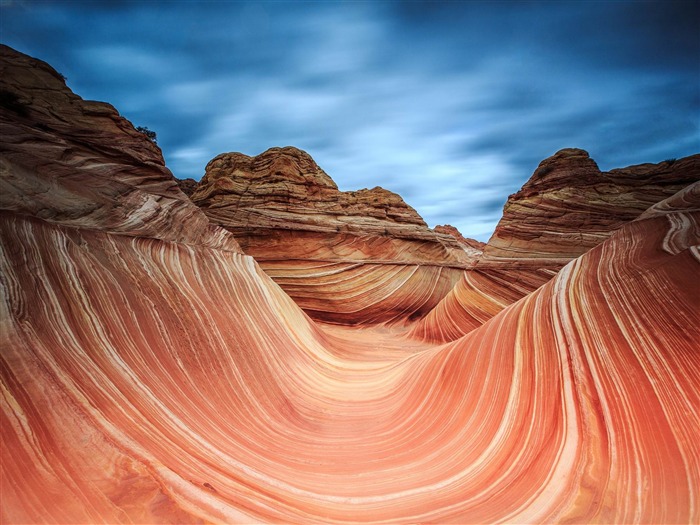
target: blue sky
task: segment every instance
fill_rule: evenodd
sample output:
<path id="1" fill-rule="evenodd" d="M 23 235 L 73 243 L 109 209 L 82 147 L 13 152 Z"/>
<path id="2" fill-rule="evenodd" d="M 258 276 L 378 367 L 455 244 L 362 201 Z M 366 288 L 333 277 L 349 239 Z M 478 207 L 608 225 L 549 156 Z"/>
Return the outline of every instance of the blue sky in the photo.
<path id="1" fill-rule="evenodd" d="M 424 217 L 429 225 L 452 223 L 465 235 L 487 241 L 500 216 L 506 199 L 528 179 L 540 161 L 566 146 L 586 149 L 603 170 L 644 162 L 655 162 L 700 152 L 700 8 L 697 2 L 596 1 L 404 2 L 226 2 L 40 1 L 0 0 L 0 41 L 48 62 L 67 77 L 68 85 L 83 98 L 109 102 L 134 123 L 155 130 L 168 166 L 178 178 L 200 178 L 208 161 L 220 152 L 239 151 L 253 156 L 273 146 L 293 145 L 307 151 L 344 191 L 379 185 L 398 193 Z"/>

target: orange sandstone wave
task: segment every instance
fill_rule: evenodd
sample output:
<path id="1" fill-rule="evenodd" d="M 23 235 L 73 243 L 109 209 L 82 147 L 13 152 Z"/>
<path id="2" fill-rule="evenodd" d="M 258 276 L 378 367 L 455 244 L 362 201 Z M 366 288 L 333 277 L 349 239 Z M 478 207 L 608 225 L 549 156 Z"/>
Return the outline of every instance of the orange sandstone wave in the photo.
<path id="1" fill-rule="evenodd" d="M 261 268 L 308 314 L 314 319 L 337 324 L 356 325 L 386 323 L 405 323 L 428 314 L 453 287 L 462 274 L 463 270 L 435 265 L 415 265 L 396 263 L 357 262 L 353 263 L 316 260 L 286 260 L 258 261 Z"/>
<path id="2" fill-rule="evenodd" d="M 467 334 L 508 305 L 532 292 L 545 283 L 569 261 L 581 255 L 607 238 L 623 225 L 637 217 L 653 204 L 661 201 L 700 179 L 700 155 L 654 164 L 643 164 L 601 173 L 595 163 L 584 150 L 570 148 L 562 150 L 542 161 L 530 179 L 519 192 L 510 196 L 504 208 L 504 214 L 481 255 L 433 311 L 413 328 L 412 334 L 437 342 L 447 342 Z"/>
<path id="3" fill-rule="evenodd" d="M 557 272 L 548 268 L 524 270 L 509 268 L 506 264 L 501 268 L 483 268 L 477 267 L 470 270 L 465 270 L 461 278 L 443 299 L 424 317 L 411 327 L 411 335 L 437 343 L 453 341 L 476 329 L 506 307 L 532 292 L 552 278 Z"/>
<path id="4" fill-rule="evenodd" d="M 32 201 L 31 188 L 13 183 L 0 213 L 0 455 L 1 523 L 359 523 L 687 523 L 700 521 L 699 351 L 700 184 L 695 184 L 654 206 L 587 253 L 567 264 L 554 278 L 459 339 L 440 346 L 412 336 L 401 326 L 332 326 L 313 322 L 250 256 L 241 254 L 231 235 L 202 221 L 201 213 L 168 184 L 169 173 L 128 157 L 117 147 L 101 153 L 101 162 L 80 163 L 82 178 L 99 188 L 100 206 L 82 206 L 93 198 L 71 182 L 75 197 L 57 200 L 48 218 Z M 57 154 L 30 168 L 34 178 L 60 189 L 75 158 L 64 154 L 61 128 L 48 133 L 34 125 L 43 118 L 33 106 L 24 117 L 0 109 L 3 130 L 29 137 L 3 149 L 3 182 L 20 180 L 41 140 L 62 146 L 43 149 Z M 133 201 L 110 194 L 110 182 L 125 177 Z M 202 227 L 172 231 L 173 218 L 189 216 Z M 21 56 L 4 59 L 26 61 L 40 79 L 42 67 Z M 87 144 L 80 155 L 97 151 Z"/>
<path id="5" fill-rule="evenodd" d="M 177 521 L 404 522 L 684 522 L 698 520 L 699 454 L 697 444 L 700 367 L 697 290 L 699 213 L 673 212 L 632 223 L 607 242 L 566 266 L 552 282 L 505 310 L 467 336 L 444 347 L 402 342 L 398 333 L 376 331 L 368 338 L 337 335 L 317 327 L 259 270 L 251 258 L 214 249 L 65 228 L 3 214 L 2 477 L 4 522 Z M 346 356 L 366 346 L 387 358 L 363 360 Z"/>

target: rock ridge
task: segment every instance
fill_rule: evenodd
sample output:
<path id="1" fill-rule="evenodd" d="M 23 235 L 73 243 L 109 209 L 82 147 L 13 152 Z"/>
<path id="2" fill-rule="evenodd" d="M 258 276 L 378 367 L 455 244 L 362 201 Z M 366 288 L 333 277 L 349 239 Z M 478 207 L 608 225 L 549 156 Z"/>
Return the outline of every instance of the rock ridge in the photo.
<path id="1" fill-rule="evenodd" d="M 335 183 L 315 162 L 308 153 L 294 147 L 276 147 L 252 157 L 239 153 L 220 154 L 207 164 L 205 175 L 190 198 L 209 215 L 219 217 L 229 230 L 245 236 L 249 227 L 334 233 L 341 232 L 358 232 L 364 234 L 389 235 L 401 238 L 436 241 L 436 236 L 413 208 L 406 204 L 399 195 L 380 187 L 350 191 L 340 191 Z"/>
<path id="2" fill-rule="evenodd" d="M 648 163 L 602 172 L 586 150 L 568 147 L 542 161 L 522 189 L 508 198 L 502 217 L 480 256 L 433 311 L 413 328 L 414 335 L 441 341 L 454 340 L 480 326 L 506 307 L 542 286 L 570 261 L 599 245 L 626 224 L 636 219 L 646 210 L 700 180 L 700 154 L 655 164 Z"/>
<path id="3" fill-rule="evenodd" d="M 380 187 L 341 192 L 331 177 L 320 168 L 309 154 L 296 147 L 273 147 L 255 157 L 235 152 L 218 155 L 208 163 L 204 177 L 192 191 L 190 182 L 180 182 L 195 204 L 201 208 L 211 221 L 233 233 L 246 254 L 252 255 L 265 271 L 313 318 L 344 324 L 404 322 L 427 313 L 457 282 L 463 270 L 473 265 L 482 252 L 452 232 L 431 230 L 417 212 L 397 194 Z"/>
<path id="4" fill-rule="evenodd" d="M 95 229 L 130 236 L 141 236 L 191 244 L 199 244 L 241 251 L 233 237 L 221 228 L 211 225 L 206 217 L 180 190 L 172 174 L 165 166 L 160 149 L 109 104 L 83 100 L 67 87 L 62 76 L 46 63 L 22 54 L 6 46 L 0 46 L 0 132 L 2 139 L 0 146 L 0 209 L 67 226 Z"/>
<path id="5" fill-rule="evenodd" d="M 634 219 L 652 205 L 661 201 L 700 179 L 700 153 L 673 162 L 647 163 L 601 172 L 586 150 L 570 148 L 561 150 L 542 162 L 522 189 L 508 198 L 502 217 L 484 249 L 485 258 L 514 260 L 523 259 L 542 259 L 541 264 L 547 265 L 546 259 L 553 259 L 553 266 L 561 266 L 561 262 L 577 257 L 607 238 L 624 224 Z"/>

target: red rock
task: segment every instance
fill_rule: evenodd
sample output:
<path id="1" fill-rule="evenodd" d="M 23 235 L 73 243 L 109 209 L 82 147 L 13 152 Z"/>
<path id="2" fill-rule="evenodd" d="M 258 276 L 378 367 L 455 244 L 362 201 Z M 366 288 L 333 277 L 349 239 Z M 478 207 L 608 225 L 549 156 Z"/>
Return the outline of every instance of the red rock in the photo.
<path id="1" fill-rule="evenodd" d="M 0 127 L 3 177 L 0 181 L 0 208 L 55 223 L 75 227 L 88 228 L 135 236 L 156 237 L 166 240 L 205 244 L 237 251 L 241 249 L 232 237 L 210 223 L 179 189 L 170 171 L 166 168 L 159 148 L 138 131 L 109 104 L 83 100 L 68 90 L 62 77 L 48 65 L 17 52 L 6 46 L 0 46 L 0 87 L 5 101 L 15 102 L 0 104 Z"/>
<path id="2" fill-rule="evenodd" d="M 551 259 L 555 267 L 584 253 L 607 238 L 624 224 L 634 219 L 651 206 L 700 179 L 700 155 L 694 155 L 672 163 L 644 164 L 601 173 L 586 151 L 575 149 L 565 149 L 542 162 L 529 180 L 519 192 L 509 197 L 503 216 L 484 251 L 488 257 L 514 259 Z"/>
<path id="3" fill-rule="evenodd" d="M 128 220 L 142 209 L 134 206 L 120 223 L 109 213 L 85 215 L 85 204 L 96 198 L 100 209 L 120 208 L 118 193 L 78 185 L 43 218 L 32 212 L 34 195 L 23 184 L 6 184 L 24 170 L 42 185 L 67 172 L 65 157 L 48 155 L 65 139 L 56 132 L 41 136 L 23 115 L 1 112 L 2 125 L 45 143 L 3 153 L 0 178 L 9 190 L 0 213 L 0 522 L 5 523 L 449 523 L 695 523 L 700 521 L 700 452 L 697 446 L 700 368 L 697 278 L 700 268 L 700 182 L 656 204 L 565 267 L 544 286 L 507 307 L 464 337 L 440 346 L 409 338 L 398 326 L 348 327 L 315 324 L 249 257 L 228 248 L 231 235 L 222 231 L 218 247 L 204 229 L 185 232 L 166 217 L 190 215 L 196 227 L 202 216 L 175 190 L 175 201 L 149 222 Z M 124 172 L 129 173 L 130 191 L 150 197 L 160 195 L 164 178 L 133 163 L 119 147 L 99 154 L 119 185 Z M 43 64 L 5 51 L 3 64 L 24 62 L 37 79 L 51 73 Z M 83 176 L 101 181 L 103 165 L 70 157 Z M 27 168 L 34 150 L 46 160 Z M 57 113 L 67 129 L 73 118 Z"/>
<path id="4" fill-rule="evenodd" d="M 436 308 L 412 329 L 414 335 L 438 342 L 452 341 L 478 327 L 504 308 L 543 285 L 567 263 L 606 239 L 622 226 L 637 217 L 646 209 L 700 179 L 700 155 L 695 155 L 672 162 L 637 165 L 602 173 L 586 151 L 578 149 L 566 149 L 543 161 L 520 191 L 510 196 L 504 208 L 504 214 L 481 256 Z"/>
<path id="5" fill-rule="evenodd" d="M 468 250 L 473 250 L 480 255 L 486 245 L 487 244 L 470 238 L 466 238 L 460 233 L 458 229 L 451 225 L 437 225 L 433 229 L 436 233 L 447 234 L 453 237 L 464 247 Z"/>
<path id="6" fill-rule="evenodd" d="M 193 194 L 196 189 L 198 185 L 198 181 L 194 179 L 190 178 L 184 179 L 176 179 L 176 181 L 183 193 L 189 197 Z"/>
<path id="7" fill-rule="evenodd" d="M 430 230 L 421 217 L 396 194 L 379 187 L 348 192 L 339 191 L 336 185 L 308 154 L 296 148 L 271 148 L 255 158 L 236 153 L 220 154 L 208 164 L 205 176 L 191 197 L 213 222 L 232 232 L 246 253 L 253 256 L 265 271 L 309 314 L 316 319 L 345 324 L 372 323 L 405 321 L 426 314 L 444 297 L 459 279 L 464 268 L 469 267 L 481 252 L 450 234 Z"/>

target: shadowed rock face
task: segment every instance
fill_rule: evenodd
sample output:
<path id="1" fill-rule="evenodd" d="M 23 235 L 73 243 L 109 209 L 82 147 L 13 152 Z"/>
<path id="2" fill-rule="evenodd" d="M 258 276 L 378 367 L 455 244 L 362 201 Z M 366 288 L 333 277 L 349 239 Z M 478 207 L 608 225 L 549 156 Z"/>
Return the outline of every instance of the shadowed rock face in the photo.
<path id="1" fill-rule="evenodd" d="M 189 197 L 194 193 L 198 186 L 198 182 L 194 179 L 190 178 L 184 179 L 177 179 L 178 186 L 179 186 L 183 193 Z"/>
<path id="2" fill-rule="evenodd" d="M 170 171 L 166 168 L 159 148 L 138 131 L 111 106 L 105 103 L 81 100 L 67 88 L 62 77 L 48 65 L 17 53 L 6 46 L 0 46 L 0 86 L 5 104 L 0 104 L 0 133 L 2 137 L 2 151 L 0 189 L 0 208 L 68 226 L 91 228 L 134 236 L 158 236 L 166 240 L 206 244 L 233 250 L 239 249 L 236 242 L 219 228 L 211 226 L 205 217 L 179 189 Z"/>
<path id="3" fill-rule="evenodd" d="M 39 129 L 41 111 L 28 104 L 23 115 L 8 107 L 0 111 L 3 133 L 1 178 L 7 190 L 0 215 L 0 521 L 4 523 L 556 523 L 695 523 L 700 521 L 700 451 L 697 447 L 700 367 L 697 278 L 700 268 L 700 183 L 693 184 L 653 206 L 586 253 L 565 265 L 548 283 L 505 308 L 463 338 L 438 346 L 413 338 L 399 326 L 345 327 L 314 323 L 251 258 L 235 250 L 230 232 L 198 226 L 205 217 L 172 186 L 164 169 L 136 163 L 120 146 L 104 150 L 81 143 L 78 158 L 64 155 L 63 144 L 73 145 L 72 127 L 98 128 L 109 123 L 59 112 L 65 131 Z M 2 81 L 24 94 L 26 81 L 53 83 L 54 74 L 45 64 L 4 48 Z M 35 204 L 32 187 L 21 184 L 23 176 L 66 192 L 47 212 Z M 108 176 L 144 201 L 168 204 L 149 215 L 110 187 Z M 74 171 L 101 184 L 63 187 Z M 192 231 L 178 225 L 173 216 L 193 221 Z"/>
<path id="4" fill-rule="evenodd" d="M 347 192 L 340 191 L 332 180 L 307 153 L 292 147 L 271 149 L 253 158 L 236 152 L 219 155 L 207 165 L 206 174 L 190 197 L 212 221 L 232 232 L 246 253 L 253 256 L 267 273 L 308 313 L 316 319 L 345 324 L 392 322 L 401 322 L 424 315 L 442 299 L 460 278 L 463 269 L 472 265 L 481 252 L 464 239 L 429 229 L 421 217 L 396 194 L 379 187 Z"/>
<path id="5" fill-rule="evenodd" d="M 644 210 L 700 179 L 700 154 L 675 161 L 640 165 L 603 172 L 583 149 L 564 149 L 542 162 L 529 180 L 518 193 L 510 196 L 504 208 L 504 215 L 475 265 L 464 273 L 457 284 L 428 316 L 413 329 L 413 334 L 439 342 L 454 340 L 478 327 L 504 308 L 533 291 L 551 279 L 565 264 L 601 243 L 622 226 L 638 217 Z"/>

